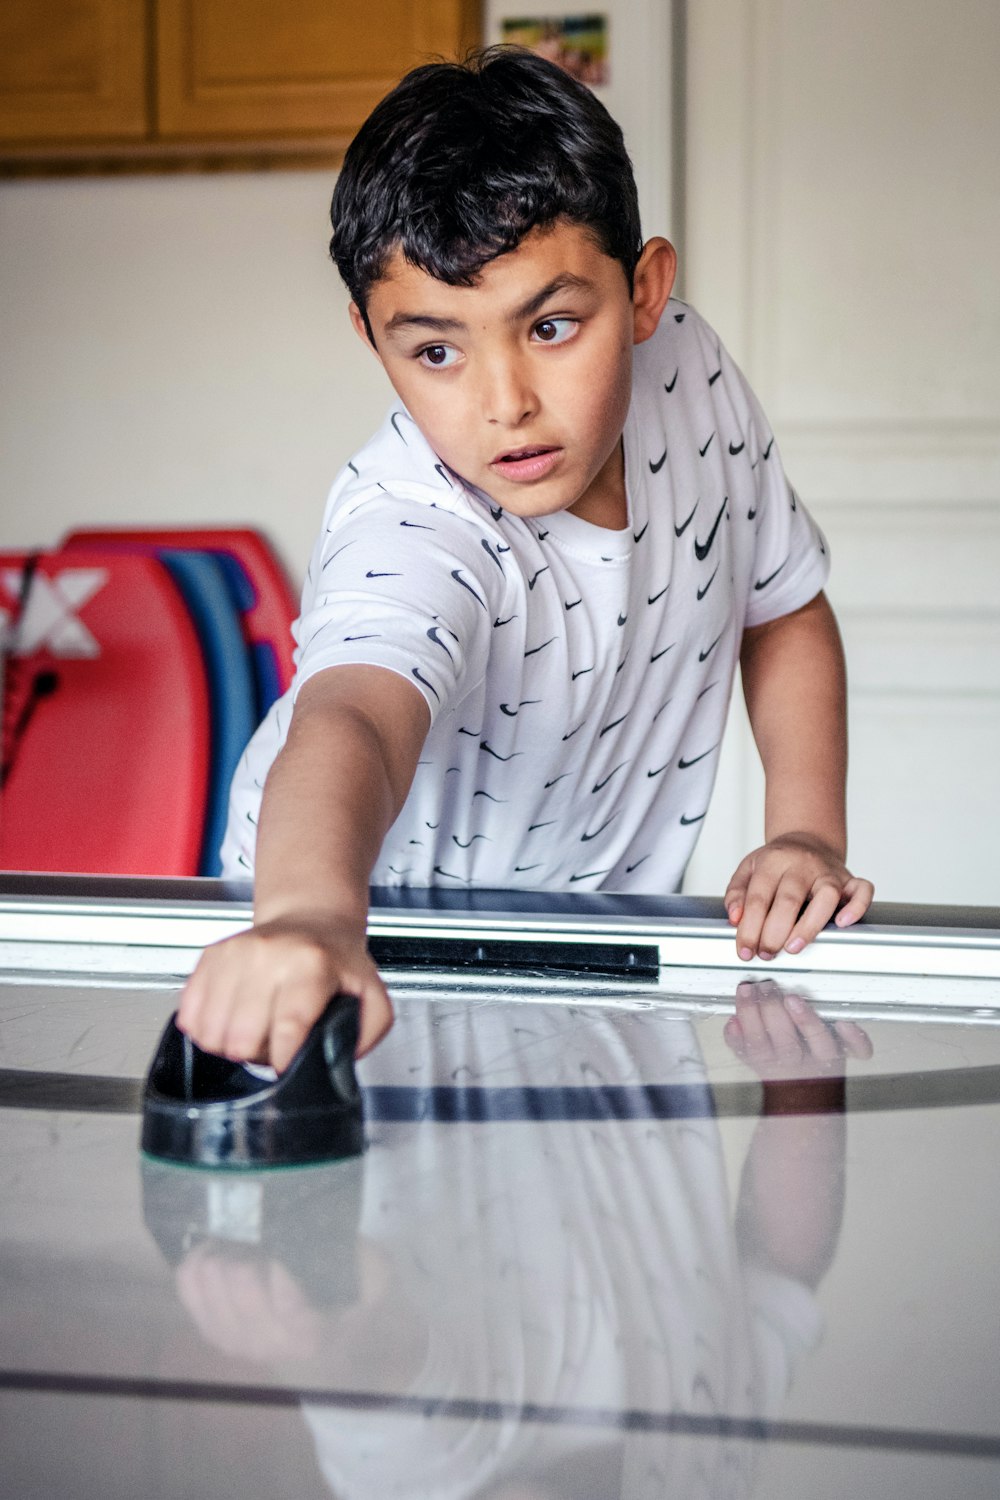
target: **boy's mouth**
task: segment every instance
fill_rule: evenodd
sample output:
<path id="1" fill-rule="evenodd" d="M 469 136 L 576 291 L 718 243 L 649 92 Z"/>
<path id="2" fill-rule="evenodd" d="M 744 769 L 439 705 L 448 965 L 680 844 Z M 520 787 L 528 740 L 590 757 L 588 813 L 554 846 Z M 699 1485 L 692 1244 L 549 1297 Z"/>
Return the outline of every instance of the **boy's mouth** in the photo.
<path id="1" fill-rule="evenodd" d="M 558 447 L 547 445 L 527 445 L 498 454 L 491 462 L 490 467 L 508 479 L 525 481 L 542 477 L 551 470 L 561 452 Z"/>

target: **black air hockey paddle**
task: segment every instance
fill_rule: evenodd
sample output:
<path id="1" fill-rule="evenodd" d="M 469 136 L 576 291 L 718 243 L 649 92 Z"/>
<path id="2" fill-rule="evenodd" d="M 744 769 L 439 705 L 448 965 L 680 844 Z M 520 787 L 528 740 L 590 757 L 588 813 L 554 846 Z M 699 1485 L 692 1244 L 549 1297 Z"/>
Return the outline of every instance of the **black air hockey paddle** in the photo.
<path id="1" fill-rule="evenodd" d="M 353 1066 L 359 1023 L 357 999 L 339 995 L 331 1001 L 285 1072 L 271 1080 L 260 1077 L 240 1063 L 203 1051 L 178 1028 L 175 1014 L 166 1025 L 145 1080 L 141 1148 L 147 1155 L 183 1165 L 214 1168 L 253 1169 L 314 1164 L 357 1155 L 363 1150 L 362 1101 Z"/>

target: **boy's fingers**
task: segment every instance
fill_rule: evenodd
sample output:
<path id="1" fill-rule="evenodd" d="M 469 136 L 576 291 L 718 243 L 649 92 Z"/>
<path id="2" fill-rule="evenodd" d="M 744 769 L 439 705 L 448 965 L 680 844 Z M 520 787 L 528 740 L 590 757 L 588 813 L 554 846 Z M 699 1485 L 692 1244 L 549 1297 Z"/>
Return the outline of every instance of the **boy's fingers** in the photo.
<path id="1" fill-rule="evenodd" d="M 853 877 L 844 884 L 843 894 L 847 896 L 847 902 L 836 915 L 835 922 L 838 927 L 846 927 L 858 921 L 868 909 L 874 897 L 874 886 L 869 880 Z"/>
<path id="2" fill-rule="evenodd" d="M 373 981 L 364 986 L 360 995 L 361 1009 L 359 1036 L 355 1056 L 360 1058 L 373 1048 L 392 1027 L 394 1016 L 393 1008 L 387 992 L 381 981 L 376 977 Z"/>
<path id="3" fill-rule="evenodd" d="M 786 951 L 794 954 L 800 951 L 818 935 L 833 917 L 842 896 L 841 887 L 834 879 L 830 878 L 817 882 L 804 909 L 788 935 L 783 945 Z"/>

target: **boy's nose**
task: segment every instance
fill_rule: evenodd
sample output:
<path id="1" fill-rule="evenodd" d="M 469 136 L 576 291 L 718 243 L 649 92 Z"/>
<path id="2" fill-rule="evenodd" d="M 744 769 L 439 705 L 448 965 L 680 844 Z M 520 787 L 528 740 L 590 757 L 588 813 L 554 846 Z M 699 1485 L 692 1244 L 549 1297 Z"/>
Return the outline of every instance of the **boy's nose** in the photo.
<path id="1" fill-rule="evenodd" d="M 537 396 L 526 372 L 518 361 L 498 361 L 488 370 L 484 382 L 483 399 L 484 413 L 488 421 L 501 427 L 516 428 L 537 413 L 539 405 Z"/>

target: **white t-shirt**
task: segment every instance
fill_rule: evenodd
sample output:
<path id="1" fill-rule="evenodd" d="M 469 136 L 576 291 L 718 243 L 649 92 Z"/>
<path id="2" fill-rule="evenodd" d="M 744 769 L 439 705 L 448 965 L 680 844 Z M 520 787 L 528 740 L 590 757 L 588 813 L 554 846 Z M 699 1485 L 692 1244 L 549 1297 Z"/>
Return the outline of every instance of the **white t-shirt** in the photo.
<path id="1" fill-rule="evenodd" d="M 663 893 L 678 889 L 708 806 L 743 629 L 794 611 L 820 592 L 829 570 L 825 541 L 785 478 L 772 434 L 750 389 L 713 332 L 693 309 L 672 298 L 653 337 L 635 348 L 633 396 L 623 435 L 629 525 L 612 532 L 565 512 L 543 518 L 517 519 L 443 466 L 401 404 L 342 472 L 332 489 L 303 592 L 294 682 L 254 735 L 234 778 L 222 863 L 226 876 L 251 873 L 262 785 L 286 735 L 295 694 L 313 674 L 340 663 L 388 667 L 416 685 L 427 701 L 433 722 L 404 808 L 385 838 L 371 881 L 379 885 L 604 890 Z"/>

